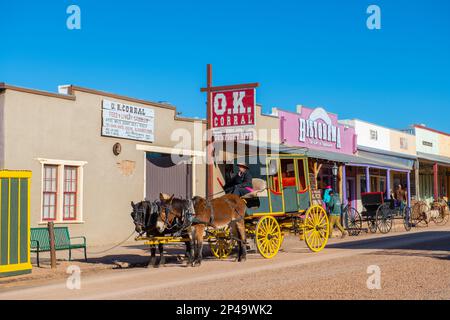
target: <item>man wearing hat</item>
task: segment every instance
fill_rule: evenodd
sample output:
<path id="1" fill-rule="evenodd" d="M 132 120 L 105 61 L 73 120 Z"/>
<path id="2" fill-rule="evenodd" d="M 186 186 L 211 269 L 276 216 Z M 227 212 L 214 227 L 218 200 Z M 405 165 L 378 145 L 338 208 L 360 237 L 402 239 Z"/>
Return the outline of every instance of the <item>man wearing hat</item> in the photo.
<path id="1" fill-rule="evenodd" d="M 227 182 L 224 187 L 225 192 L 229 194 L 230 193 L 242 196 L 248 193 L 252 192 L 252 177 L 249 171 L 249 167 L 243 163 L 238 163 L 238 167 L 239 169 L 238 173 L 232 175 L 230 179 Z"/>

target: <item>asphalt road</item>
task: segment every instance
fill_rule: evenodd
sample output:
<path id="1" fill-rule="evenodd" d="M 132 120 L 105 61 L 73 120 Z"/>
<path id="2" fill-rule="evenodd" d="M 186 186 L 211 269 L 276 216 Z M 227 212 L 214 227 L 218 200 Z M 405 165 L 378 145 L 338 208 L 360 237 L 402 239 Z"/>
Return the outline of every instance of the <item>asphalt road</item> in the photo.
<path id="1" fill-rule="evenodd" d="M 111 270 L 93 274 L 81 275 L 81 289 L 67 289 L 66 279 L 30 287 L 0 289 L 0 299 L 212 299 L 409 299 L 450 299 L 450 226 L 438 228 L 416 230 L 409 233 L 397 233 L 386 236 L 377 235 L 363 236 L 344 240 L 332 239 L 324 251 L 316 254 L 309 252 L 305 245 L 294 237 L 287 237 L 283 245 L 283 251 L 273 259 L 265 260 L 255 253 L 249 255 L 246 263 L 235 262 L 231 259 L 221 261 L 207 257 L 200 268 L 187 267 L 173 259 L 164 267 L 157 269 L 134 268 Z"/>

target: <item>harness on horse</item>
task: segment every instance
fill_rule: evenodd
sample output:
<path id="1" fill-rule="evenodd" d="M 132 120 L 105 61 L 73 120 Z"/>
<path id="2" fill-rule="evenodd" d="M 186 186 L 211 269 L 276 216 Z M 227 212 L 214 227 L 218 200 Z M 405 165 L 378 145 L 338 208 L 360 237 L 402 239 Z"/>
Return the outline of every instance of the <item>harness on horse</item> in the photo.
<path id="1" fill-rule="evenodd" d="M 181 236 L 193 223 L 195 219 L 195 212 L 192 200 L 187 200 L 186 204 L 182 207 L 181 217 L 175 217 L 171 224 L 169 224 L 169 220 L 170 206 L 164 206 L 165 216 L 164 222 L 165 226 L 165 230 L 167 230 L 172 233 L 176 237 Z"/>
<path id="2" fill-rule="evenodd" d="M 211 202 L 213 202 L 209 199 L 206 199 L 206 207 L 210 209 L 210 216 L 209 223 L 210 225 L 214 225 L 215 218 L 214 217 L 214 210 Z"/>

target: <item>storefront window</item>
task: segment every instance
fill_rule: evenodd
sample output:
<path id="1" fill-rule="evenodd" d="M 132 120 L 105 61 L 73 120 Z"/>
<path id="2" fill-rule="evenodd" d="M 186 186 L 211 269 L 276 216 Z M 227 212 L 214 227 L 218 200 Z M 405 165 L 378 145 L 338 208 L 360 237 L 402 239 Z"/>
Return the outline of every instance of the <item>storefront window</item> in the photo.
<path id="1" fill-rule="evenodd" d="M 43 164 L 42 179 L 42 203 L 41 222 L 52 221 L 59 223 L 82 222 L 82 188 L 83 166 L 86 162 L 78 161 L 74 161 L 54 160 L 50 161 L 43 159 L 45 161 L 50 163 Z"/>
<path id="2" fill-rule="evenodd" d="M 77 189 L 77 167 L 66 166 L 64 169 L 64 192 L 63 215 L 63 220 L 75 220 L 76 218 Z"/>
<path id="3" fill-rule="evenodd" d="M 53 165 L 44 165 L 43 190 L 43 207 L 42 220 L 46 221 L 55 220 L 56 218 L 57 194 L 58 167 Z"/>
<path id="4" fill-rule="evenodd" d="M 366 178 L 365 176 L 361 176 L 360 180 L 361 192 L 361 193 L 365 193 L 367 192 L 366 183 Z"/>

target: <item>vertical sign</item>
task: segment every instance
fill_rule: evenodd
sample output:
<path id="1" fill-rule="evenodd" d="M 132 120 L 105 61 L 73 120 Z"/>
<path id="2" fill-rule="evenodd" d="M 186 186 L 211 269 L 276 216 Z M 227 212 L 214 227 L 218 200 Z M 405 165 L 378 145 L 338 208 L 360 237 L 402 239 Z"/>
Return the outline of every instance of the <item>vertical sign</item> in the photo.
<path id="1" fill-rule="evenodd" d="M 253 140 L 253 130 L 249 130 L 255 127 L 255 117 L 256 99 L 255 88 L 250 88 L 248 89 L 241 89 L 221 91 L 216 91 L 212 92 L 211 128 L 216 141 L 231 140 Z"/>

